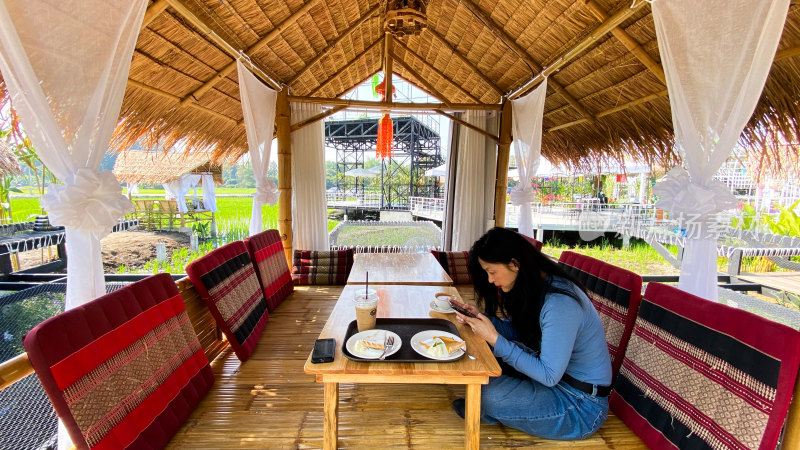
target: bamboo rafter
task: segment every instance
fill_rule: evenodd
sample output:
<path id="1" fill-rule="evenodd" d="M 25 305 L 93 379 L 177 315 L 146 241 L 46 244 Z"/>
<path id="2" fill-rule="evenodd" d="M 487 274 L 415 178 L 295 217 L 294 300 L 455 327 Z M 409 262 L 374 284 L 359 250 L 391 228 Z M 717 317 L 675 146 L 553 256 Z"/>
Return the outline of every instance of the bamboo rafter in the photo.
<path id="1" fill-rule="evenodd" d="M 649 102 L 668 95 L 668 91 L 665 89 L 658 92 L 632 101 L 627 103 L 598 113 L 594 118 L 597 119 L 622 111 L 641 104 Z M 583 123 L 589 122 L 589 119 L 579 119 L 574 121 L 563 124 L 550 128 L 545 131 L 547 133 L 567 128 Z"/>
<path id="2" fill-rule="evenodd" d="M 447 81 L 454 86 L 461 92 L 466 96 L 476 103 L 481 103 L 481 101 L 471 94 L 458 84 L 456 83 L 442 72 L 429 63 L 415 52 L 410 49 L 404 44 L 402 42 L 395 39 L 394 41 L 396 45 L 403 49 L 408 54 L 412 55 L 418 60 L 422 62 L 424 66 L 441 77 L 443 79 Z"/>
<path id="3" fill-rule="evenodd" d="M 454 55 L 458 57 L 460 61 L 468 67 L 490 87 L 494 90 L 501 96 L 505 93 L 496 84 L 464 55 L 454 47 L 442 36 L 430 27 L 423 29 L 423 33 L 430 35 Z"/>
<path id="4" fill-rule="evenodd" d="M 226 53 L 233 58 L 233 61 L 221 71 L 216 73 L 211 79 L 207 81 L 201 86 L 181 99 L 181 105 L 189 103 L 197 99 L 214 86 L 219 81 L 224 78 L 236 68 L 236 61 L 241 56 L 248 56 L 243 60 L 253 74 L 275 89 L 281 89 L 280 85 L 273 79 L 275 78 L 262 68 L 257 66 L 250 60 L 248 55 L 254 50 L 252 45 L 245 53 L 238 50 L 220 36 L 209 26 L 199 18 L 179 0 L 167 0 L 170 6 L 193 25 L 199 29 Z"/>
<path id="5" fill-rule="evenodd" d="M 521 96 L 528 92 L 550 75 L 558 70 L 578 56 L 591 46 L 599 39 L 614 29 L 638 11 L 646 2 L 642 1 L 637 4 L 633 4 L 630 8 L 625 8 L 616 13 L 598 26 L 587 36 L 572 47 L 562 54 L 555 58 L 554 62 L 545 68 L 539 69 L 539 73 L 519 87 L 511 90 L 507 97 L 513 99 Z M 553 80 L 548 81 L 548 85 L 552 85 Z M 466 2 L 471 2 L 471 0 L 462 0 Z M 591 0 L 583 0 L 587 2 Z"/>
<path id="6" fill-rule="evenodd" d="M 445 112 L 441 110 L 437 109 L 435 112 L 450 119 L 451 120 L 458 123 L 491 139 L 498 143 L 499 143 L 499 137 L 461 119 L 451 114 Z"/>
<path id="7" fill-rule="evenodd" d="M 128 86 L 132 86 L 173 101 L 179 105 L 180 105 L 180 97 L 174 95 L 131 79 L 128 79 L 127 84 Z M 239 120 L 229 117 L 214 110 L 200 105 L 196 103 L 192 102 L 185 105 L 191 108 L 196 109 L 203 112 L 225 120 L 237 125 L 242 124 Z"/>
<path id="8" fill-rule="evenodd" d="M 488 27 L 497 37 L 514 51 L 521 58 L 530 66 L 534 73 L 542 70 L 541 65 L 536 61 L 510 36 L 487 14 L 472 0 L 462 0 L 462 3 Z M 582 116 L 586 118 L 591 118 L 592 116 L 584 107 L 555 80 L 550 80 L 547 85 L 553 89 Z"/>
<path id="9" fill-rule="evenodd" d="M 664 71 L 660 64 L 650 57 L 650 56 L 639 43 L 634 40 L 629 34 L 618 25 L 611 29 L 611 33 L 618 40 L 657 77 L 662 84 L 666 85 L 666 80 Z M 610 16 L 595 0 L 586 0 L 586 5 L 593 14 L 602 22 L 609 20 Z"/>
<path id="10" fill-rule="evenodd" d="M 307 95 L 312 96 L 321 90 L 325 86 L 329 83 L 334 80 L 343 72 L 353 64 L 355 63 L 371 51 L 376 47 L 382 44 L 384 40 L 383 35 L 377 39 L 370 45 L 357 55 L 350 61 L 346 64 L 344 68 L 338 70 L 335 74 L 324 81 Z"/>
<path id="11" fill-rule="evenodd" d="M 142 30 L 145 28 L 168 7 L 168 0 L 158 0 L 147 8 L 143 20 L 140 30 Z"/>
<path id="12" fill-rule="evenodd" d="M 414 86 L 424 91 L 428 95 L 436 99 L 445 104 L 448 104 L 446 97 L 437 90 L 433 85 L 420 75 L 395 54 L 393 54 L 395 61 L 399 65 L 414 78 L 418 82 L 413 84 L 420 84 L 423 86 Z"/>
<path id="13" fill-rule="evenodd" d="M 349 27 L 323 49 L 309 62 L 292 77 L 286 84 L 291 85 L 293 84 L 315 64 L 327 55 L 343 40 L 349 36 L 364 23 L 373 17 L 379 11 L 381 4 L 377 4 Z"/>
<path id="14" fill-rule="evenodd" d="M 290 128 L 290 132 L 293 132 L 303 128 L 327 117 L 337 112 L 347 108 L 347 106 L 343 105 L 339 105 L 333 107 L 328 110 L 301 121 L 295 124 L 292 124 Z M 277 137 L 277 133 L 275 133 L 274 137 Z"/>
<path id="15" fill-rule="evenodd" d="M 351 91 L 356 89 L 374 76 L 381 71 L 378 69 L 369 74 L 368 76 L 362 79 L 352 87 L 345 90 L 341 92 L 334 96 L 334 97 L 338 98 L 341 97 Z"/>

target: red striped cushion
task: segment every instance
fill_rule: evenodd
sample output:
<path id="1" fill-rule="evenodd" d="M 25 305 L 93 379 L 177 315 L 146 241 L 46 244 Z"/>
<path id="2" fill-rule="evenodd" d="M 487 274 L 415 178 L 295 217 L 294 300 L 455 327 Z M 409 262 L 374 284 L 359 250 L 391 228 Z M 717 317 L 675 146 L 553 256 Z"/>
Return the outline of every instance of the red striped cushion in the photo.
<path id="1" fill-rule="evenodd" d="M 528 236 L 521 233 L 518 233 L 534 246 L 537 250 L 541 251 L 543 246 L 542 242 L 538 240 Z"/>
<path id="2" fill-rule="evenodd" d="M 25 336 L 23 343 L 35 371 L 77 448 L 164 448 L 215 381 L 210 366 L 186 313 L 183 301 L 172 278 L 167 274 L 159 274 L 145 279 L 42 322 Z"/>
<path id="3" fill-rule="evenodd" d="M 264 293 L 270 311 L 274 310 L 294 290 L 290 272 L 285 258 L 284 249 L 279 232 L 273 229 L 264 231 L 249 238 L 244 241 L 256 266 L 258 278 Z"/>
<path id="4" fill-rule="evenodd" d="M 248 252 L 243 242 L 236 241 L 219 248 L 190 263 L 186 268 L 186 272 L 223 332 L 226 336 L 239 359 L 244 362 L 249 358 L 268 320 L 267 305 Z"/>
<path id="5" fill-rule="evenodd" d="M 800 361 L 800 332 L 750 313 L 697 297 L 671 286 L 650 282 L 644 295 L 626 353 L 610 399 L 612 410 L 652 449 L 705 449 L 710 448 L 743 449 L 747 448 L 774 449 L 787 413 Z"/>
<path id="6" fill-rule="evenodd" d="M 559 260 L 560 266 L 580 281 L 587 289 L 592 302 L 598 312 L 604 327 L 606 339 L 612 363 L 612 378 L 617 376 L 634 323 L 641 299 L 642 277 L 637 274 L 591 257 L 568 251 L 563 251 Z"/>
<path id="7" fill-rule="evenodd" d="M 451 278 L 455 284 L 472 284 L 472 277 L 468 270 L 469 256 L 469 251 L 438 251 L 432 250 L 431 252 Z"/>
<path id="8" fill-rule="evenodd" d="M 318 251 L 296 250 L 294 253 L 292 272 L 292 279 L 295 285 L 328 284 L 346 284 L 347 278 L 352 267 L 354 250 L 350 249 L 345 250 L 331 251 Z"/>

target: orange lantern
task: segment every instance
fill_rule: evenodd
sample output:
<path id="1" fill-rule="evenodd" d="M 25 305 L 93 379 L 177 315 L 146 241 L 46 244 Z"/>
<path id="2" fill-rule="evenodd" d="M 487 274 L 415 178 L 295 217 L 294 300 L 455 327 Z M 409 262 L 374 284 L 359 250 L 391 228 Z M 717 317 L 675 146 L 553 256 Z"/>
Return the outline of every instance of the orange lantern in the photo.
<path id="1" fill-rule="evenodd" d="M 385 158 L 392 158 L 393 127 L 393 123 L 388 113 L 379 120 L 377 138 L 376 157 Z"/>

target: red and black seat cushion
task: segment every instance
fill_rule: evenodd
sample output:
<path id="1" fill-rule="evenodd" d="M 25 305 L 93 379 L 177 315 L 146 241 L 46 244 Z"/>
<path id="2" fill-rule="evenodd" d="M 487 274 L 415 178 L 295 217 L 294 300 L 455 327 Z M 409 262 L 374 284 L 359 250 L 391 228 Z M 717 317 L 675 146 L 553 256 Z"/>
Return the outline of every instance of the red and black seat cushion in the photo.
<path id="1" fill-rule="evenodd" d="M 293 258 L 292 279 L 295 285 L 345 285 L 353 264 L 354 252 L 351 248 L 346 250 L 324 251 L 295 250 Z"/>
<path id="2" fill-rule="evenodd" d="M 616 377 L 619 370 L 634 323 L 641 299 L 642 280 L 641 276 L 625 269 L 620 268 L 594 258 L 569 251 L 563 251 L 558 262 L 564 270 L 572 275 L 586 287 L 590 298 L 603 323 L 607 343 L 612 363 L 612 376 Z"/>
<path id="3" fill-rule="evenodd" d="M 246 361 L 252 353 L 268 320 L 267 304 L 245 244 L 240 241 L 235 241 L 213 251 L 187 265 L 186 271 L 200 296 L 204 301 L 231 345 L 238 358 L 242 361 Z"/>
<path id="4" fill-rule="evenodd" d="M 256 272 L 270 311 L 272 311 L 293 292 L 294 288 L 290 271 L 285 257 L 283 245 L 278 230 L 271 229 L 261 232 L 244 240 L 256 268 Z"/>
<path id="5" fill-rule="evenodd" d="M 37 375 L 77 448 L 164 448 L 213 384 L 214 376 L 187 315 L 183 301 L 172 278 L 167 274 L 159 274 L 134 283 L 42 322 L 24 337 L 23 344 Z"/>
<path id="6" fill-rule="evenodd" d="M 452 279 L 454 284 L 472 284 L 472 277 L 468 269 L 470 251 L 438 251 L 432 250 L 431 252 Z"/>
<path id="7" fill-rule="evenodd" d="M 543 246 L 542 242 L 534 238 L 528 236 L 521 233 L 518 233 L 522 236 L 536 248 L 536 250 L 537 250 L 541 251 Z"/>
<path id="8" fill-rule="evenodd" d="M 743 449 L 748 448 L 775 449 L 789 407 L 800 361 L 800 332 L 751 313 L 689 294 L 672 286 L 650 282 L 644 295 L 626 353 L 610 399 L 612 410 L 652 449 L 706 449 L 710 448 Z"/>

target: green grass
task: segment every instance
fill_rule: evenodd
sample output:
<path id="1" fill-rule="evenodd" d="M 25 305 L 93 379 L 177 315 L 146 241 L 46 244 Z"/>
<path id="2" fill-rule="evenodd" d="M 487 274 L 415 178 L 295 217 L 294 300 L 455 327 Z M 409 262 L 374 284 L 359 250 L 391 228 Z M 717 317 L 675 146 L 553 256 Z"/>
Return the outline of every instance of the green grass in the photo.
<path id="1" fill-rule="evenodd" d="M 391 246 L 414 245 L 440 245 L 439 239 L 436 232 L 432 228 L 419 226 L 386 226 L 354 225 L 352 226 L 346 226 L 341 229 L 335 244 L 341 246 Z"/>
<path id="2" fill-rule="evenodd" d="M 32 216 L 41 214 L 41 210 L 38 197 L 31 198 L 23 197 L 16 197 L 12 194 L 10 201 L 13 220 L 14 223 L 25 222 L 33 220 Z"/>
<path id="3" fill-rule="evenodd" d="M 561 253 L 566 250 L 589 256 L 642 275 L 679 275 L 679 270 L 674 268 L 655 250 L 647 244 L 643 242 L 632 240 L 628 250 L 621 249 L 604 238 L 599 241 L 595 241 L 572 248 L 556 240 L 545 241 L 542 251 L 556 258 L 560 257 Z"/>

